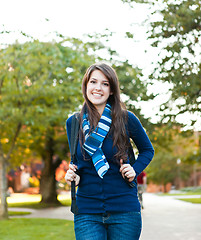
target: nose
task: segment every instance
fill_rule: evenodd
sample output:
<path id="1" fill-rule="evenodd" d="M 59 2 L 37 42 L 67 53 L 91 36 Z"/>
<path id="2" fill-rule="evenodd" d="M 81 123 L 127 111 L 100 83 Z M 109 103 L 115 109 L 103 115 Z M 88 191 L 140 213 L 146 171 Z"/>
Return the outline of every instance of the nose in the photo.
<path id="1" fill-rule="evenodd" d="M 100 91 L 101 89 L 101 84 L 99 83 L 97 83 L 95 89 Z"/>

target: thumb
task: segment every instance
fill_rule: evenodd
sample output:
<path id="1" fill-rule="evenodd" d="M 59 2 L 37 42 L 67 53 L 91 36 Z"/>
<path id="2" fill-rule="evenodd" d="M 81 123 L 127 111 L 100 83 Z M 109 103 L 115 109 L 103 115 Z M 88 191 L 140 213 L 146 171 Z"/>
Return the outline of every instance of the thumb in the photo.
<path id="1" fill-rule="evenodd" d="M 120 166 L 124 165 L 123 164 L 123 159 L 120 159 Z"/>

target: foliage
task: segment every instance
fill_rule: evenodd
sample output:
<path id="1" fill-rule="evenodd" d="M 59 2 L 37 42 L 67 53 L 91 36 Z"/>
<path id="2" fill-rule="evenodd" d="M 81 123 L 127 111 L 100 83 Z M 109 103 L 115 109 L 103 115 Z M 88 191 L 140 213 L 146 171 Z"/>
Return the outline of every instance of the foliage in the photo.
<path id="1" fill-rule="evenodd" d="M 0 86 L 1 102 L 0 117 L 1 121 L 0 128 L 1 133 L 0 146 L 0 155 L 4 161 L 8 164 L 16 165 L 23 161 L 33 153 L 40 156 L 44 163 L 40 185 L 40 191 L 42 195 L 42 201 L 47 202 L 57 202 L 55 175 L 55 170 L 60 163 L 60 159 L 65 157 L 66 153 L 67 145 L 65 129 L 65 121 L 70 113 L 74 111 L 82 101 L 81 89 L 80 87 L 82 77 L 86 68 L 96 60 L 91 49 L 95 47 L 89 43 L 84 43 L 78 39 L 71 39 L 67 38 L 57 42 L 42 42 L 35 40 L 29 42 L 21 43 L 16 42 L 0 50 Z M 59 152 L 60 158 L 53 158 Z"/>
<path id="2" fill-rule="evenodd" d="M 114 66 L 117 72 L 119 79 L 121 92 L 126 96 L 126 100 L 124 101 L 126 105 L 127 109 L 135 113 L 137 117 L 139 117 L 144 127 L 149 131 L 153 128 L 153 124 L 141 114 L 141 109 L 137 106 L 139 102 L 143 101 L 147 101 L 151 99 L 153 99 L 153 95 L 147 93 L 147 82 L 141 80 L 142 74 L 141 69 L 137 68 L 132 68 L 132 65 L 129 64 L 127 60 L 122 64 L 118 64 Z"/>
<path id="3" fill-rule="evenodd" d="M 12 146 L 14 137 L 20 127 L 20 134 L 18 134 L 16 141 L 16 150 L 10 156 L 12 161 L 18 162 L 30 154 L 30 148 L 33 149 L 41 155 L 43 151 L 45 142 L 45 137 L 48 131 L 53 130 L 52 134 L 56 138 L 64 132 L 64 123 L 69 113 L 74 111 L 77 106 L 81 103 L 82 99 L 80 92 L 80 84 L 83 72 L 90 63 L 94 62 L 94 58 L 85 52 L 87 47 L 90 52 L 90 47 L 83 44 L 77 39 L 67 39 L 61 43 L 52 42 L 44 43 L 36 40 L 32 42 L 28 42 L 21 44 L 17 42 L 1 50 L 0 64 L 1 68 L 0 77 L 1 75 L 1 111 L 0 109 L 1 123 L 0 127 L 1 133 L 1 142 L 4 154 L 8 153 Z M 68 43 L 72 46 L 63 46 Z"/>
<path id="4" fill-rule="evenodd" d="M 55 219 L 51 219 L 37 218 L 33 219 L 25 218 L 13 218 L 13 219 L 1 221 L 0 230 L 1 239 L 3 240 L 12 239 L 19 240 L 23 239 L 30 240 L 36 240 L 34 239 L 41 240 L 57 240 L 64 239 L 73 240 L 75 239 L 73 227 L 73 221 Z"/>
<path id="5" fill-rule="evenodd" d="M 195 137 L 191 131 L 185 132 L 180 132 L 180 127 L 176 125 L 172 128 L 172 124 L 164 124 L 156 126 L 154 131 L 153 131 L 151 136 L 155 151 L 155 155 L 154 158 L 150 164 L 147 169 L 148 179 L 156 183 L 165 185 L 169 182 L 175 184 L 179 177 L 182 180 L 187 180 L 189 177 L 192 170 L 192 162 L 188 162 L 188 156 L 193 154 L 194 150 L 196 149 L 195 142 Z"/>
<path id="6" fill-rule="evenodd" d="M 105 52 L 110 58 L 117 53 L 107 48 L 97 39 L 84 42 L 79 39 L 71 38 L 66 38 L 58 33 L 59 41 L 43 42 L 33 39 L 24 43 L 16 42 L 0 50 L 0 99 L 1 103 L 0 116 L 0 157 L 10 168 L 24 162 L 32 156 L 39 157 L 43 160 L 44 166 L 40 183 L 40 191 L 42 195 L 42 201 L 49 203 L 57 202 L 55 175 L 55 169 L 59 166 L 61 158 L 66 158 L 66 154 L 68 147 L 66 139 L 65 122 L 69 114 L 78 110 L 83 100 L 81 92 L 81 82 L 86 69 L 93 63 L 97 61 L 106 61 L 97 55 L 101 51 Z M 138 77 L 135 70 L 132 65 L 113 59 L 112 63 L 126 70 L 129 74 L 121 78 L 124 80 L 133 80 Z M 146 87 L 144 83 L 140 84 L 139 80 L 137 79 L 138 83 L 143 91 L 143 95 L 146 91 Z M 127 89 L 124 94 L 129 94 L 132 92 Z M 57 154 L 61 157 L 56 157 Z"/>
<path id="7" fill-rule="evenodd" d="M 146 3 L 150 5 L 152 17 L 146 21 L 149 22 L 148 37 L 152 42 L 152 46 L 161 49 L 158 62 L 153 72 L 150 77 L 154 80 L 160 81 L 168 83 L 171 93 L 171 99 L 161 105 L 161 111 L 166 119 L 173 119 L 180 114 L 188 112 L 197 114 L 197 119 L 200 119 L 201 101 L 201 62 L 200 58 L 201 50 L 201 0 L 182 0 L 178 1 L 166 0 L 159 1 L 147 0 L 146 1 L 140 0 L 123 0 L 123 2 L 128 2 L 132 7 L 135 2 L 140 3 Z M 195 122 L 192 119 L 192 126 Z"/>
<path id="8" fill-rule="evenodd" d="M 1 69 L 0 74 L 0 83 L 1 103 L 0 116 L 1 144 L 4 155 L 11 158 L 10 163 L 17 165 L 30 155 L 32 151 L 37 152 L 40 157 L 44 152 L 45 141 L 48 134 L 54 138 L 54 151 L 65 157 L 66 147 L 65 121 L 69 114 L 75 111 L 83 101 L 81 90 L 81 81 L 87 67 L 98 60 L 104 60 L 95 55 L 95 52 L 103 48 L 101 43 L 93 41 L 85 43 L 78 39 L 68 39 L 63 39 L 59 42 L 40 42 L 36 40 L 22 44 L 17 42 L 0 51 L 0 65 Z M 122 92 L 126 95 L 133 101 L 140 101 L 146 99 L 146 88 L 145 84 L 139 80 L 140 76 L 140 70 L 134 67 L 127 62 L 115 61 L 114 66 L 119 76 Z M 9 157 L 8 155 L 15 140 L 16 142 L 15 147 Z M 61 153 L 61 145 L 63 150 Z"/>
<path id="9" fill-rule="evenodd" d="M 160 111 L 159 115 L 162 116 L 162 124 L 158 123 L 154 131 L 149 135 L 155 148 L 155 157 L 147 169 L 148 173 L 148 178 L 158 184 L 165 184 L 168 182 L 177 183 L 179 178 L 183 180 L 188 179 L 190 172 L 193 173 L 192 165 L 201 162 L 201 141 L 198 131 L 196 139 L 191 132 L 180 132 L 179 128 L 175 128 L 175 122 L 188 119 L 192 126 L 200 125 L 201 111 L 201 62 L 200 58 L 201 52 L 201 0 L 182 0 L 178 1 L 166 0 L 121 0 L 135 9 L 136 4 L 141 4 L 142 8 L 149 8 L 150 15 L 146 17 L 145 22 L 147 27 L 147 39 L 151 42 L 151 46 L 159 52 L 157 59 L 153 59 L 153 63 L 155 67 L 150 75 L 150 79 L 154 84 L 161 83 L 166 83 L 164 86 L 169 94 L 160 107 Z M 126 34 L 128 38 L 133 38 L 134 31 Z M 179 158 L 181 163 L 177 164 Z M 159 90 L 157 95 L 161 95 Z M 181 128 L 185 126 L 180 124 Z"/>

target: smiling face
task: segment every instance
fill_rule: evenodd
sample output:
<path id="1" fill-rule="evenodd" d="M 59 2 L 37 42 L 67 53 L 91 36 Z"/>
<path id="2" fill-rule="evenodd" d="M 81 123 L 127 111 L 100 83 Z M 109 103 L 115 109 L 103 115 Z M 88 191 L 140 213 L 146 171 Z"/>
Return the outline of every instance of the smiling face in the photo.
<path id="1" fill-rule="evenodd" d="M 111 93 L 109 80 L 106 77 L 100 70 L 95 70 L 92 72 L 86 87 L 86 94 L 89 101 L 95 106 L 101 116 L 106 104 L 109 97 L 112 93 Z"/>

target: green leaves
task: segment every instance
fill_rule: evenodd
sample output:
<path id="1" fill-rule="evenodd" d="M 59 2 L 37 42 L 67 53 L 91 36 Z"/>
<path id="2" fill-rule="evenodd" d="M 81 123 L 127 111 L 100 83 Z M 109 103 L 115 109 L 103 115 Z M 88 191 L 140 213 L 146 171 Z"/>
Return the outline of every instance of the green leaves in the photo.
<path id="1" fill-rule="evenodd" d="M 180 170 L 182 180 L 188 180 L 192 171 L 192 163 L 195 161 L 196 157 L 194 153 L 195 152 L 197 153 L 198 146 L 195 145 L 196 140 L 195 135 L 191 131 L 181 132 L 180 126 L 170 124 L 164 124 L 156 126 L 154 130 L 150 136 L 155 150 L 155 154 L 154 158 L 150 164 L 147 169 L 148 174 L 148 178 L 156 183 L 166 185 L 169 181 L 174 185 L 178 175 L 178 170 Z M 180 159 L 180 162 L 178 163 L 177 159 Z M 157 170 L 160 169 L 160 171 Z"/>
<path id="2" fill-rule="evenodd" d="M 17 42 L 0 51 L 0 86 L 1 100 L 0 116 L 1 122 L 0 129 L 3 139 L 8 139 L 8 141 L 2 144 L 5 156 L 11 147 L 11 143 L 19 123 L 23 126 L 16 139 L 15 148 L 11 161 L 18 163 L 27 155 L 29 149 L 40 155 L 44 146 L 48 129 L 54 129 L 52 137 L 55 141 L 55 145 L 62 140 L 67 145 L 66 137 L 65 124 L 68 115 L 78 110 L 83 101 L 81 86 L 82 79 L 87 68 L 96 61 L 105 61 L 98 54 L 99 50 L 103 50 L 107 52 L 107 56 L 117 56 L 116 52 L 102 44 L 99 39 L 99 35 L 90 36 L 89 41 L 84 42 L 76 38 L 67 38 L 60 34 L 60 42 L 42 42 L 35 40 L 21 44 Z M 135 107 L 132 102 L 136 102 L 148 99 L 146 93 L 146 83 L 140 80 L 141 74 L 140 69 L 134 67 L 127 62 L 123 62 L 114 58 L 112 62 L 120 80 L 120 87 L 123 94 L 127 96 L 128 100 L 126 103 L 131 110 L 136 110 L 140 115 L 140 110 Z M 108 29 L 103 37 L 109 37 Z M 19 157 L 16 153 L 20 147 L 20 152 Z M 29 140 L 32 140 L 31 144 Z"/>
<path id="3" fill-rule="evenodd" d="M 176 100 L 178 97 L 185 99 L 187 108 L 186 111 L 195 112 L 200 110 L 200 103 L 199 98 L 201 89 L 200 74 L 200 61 L 198 57 L 201 53 L 201 43 L 199 39 L 201 32 L 201 27 L 200 23 L 201 18 L 200 1 L 183 1 L 179 4 L 173 3 L 167 1 L 164 9 L 160 11 L 160 12 L 163 17 L 163 22 L 152 22 L 151 25 L 152 26 L 150 38 L 154 39 L 153 44 L 158 47 L 163 45 L 156 39 L 160 38 L 166 40 L 166 42 L 163 46 L 162 54 L 166 51 L 171 54 L 162 58 L 160 62 L 158 62 L 157 69 L 159 69 L 159 74 L 152 74 L 155 78 L 170 82 L 174 84 L 172 91 L 172 100 Z"/>
<path id="4" fill-rule="evenodd" d="M 149 24 L 148 32 L 148 38 L 151 42 L 152 47 L 155 47 L 161 49 L 158 60 L 153 62 L 156 67 L 150 75 L 150 79 L 170 83 L 171 87 L 171 98 L 166 103 L 164 108 L 169 109 L 173 107 L 178 109 L 175 113 L 171 111 L 165 111 L 161 112 L 165 118 L 170 116 L 170 112 L 175 117 L 179 114 L 183 114 L 184 112 L 197 113 L 201 112 L 201 104 L 200 100 L 201 90 L 201 62 L 200 58 L 201 52 L 201 4 L 200 0 L 189 0 L 173 1 L 169 0 L 155 1 L 151 0 L 145 1 L 132 0 L 128 1 L 123 0 L 132 6 L 136 3 L 145 3 L 150 5 L 152 17 L 146 20 L 147 24 Z M 133 33 L 125 33 L 131 36 Z M 178 101 L 179 98 L 182 101 Z"/>
<path id="5" fill-rule="evenodd" d="M 16 131 L 19 122 L 23 127 L 23 131 L 19 132 L 15 142 L 15 149 L 20 149 L 19 154 L 14 150 L 11 156 L 11 162 L 15 161 L 16 163 L 23 160 L 22 155 L 26 156 L 31 152 L 27 150 L 31 148 L 35 151 L 41 152 L 41 145 L 33 144 L 33 142 L 44 141 L 43 136 L 49 127 L 55 128 L 54 137 L 58 131 L 56 128 L 62 128 L 62 135 L 65 135 L 65 141 L 67 144 L 64 126 L 69 113 L 74 112 L 82 102 L 81 83 L 84 72 L 89 65 L 95 61 L 95 57 L 88 53 L 87 45 L 79 40 L 75 39 L 66 39 L 59 43 L 55 42 L 40 42 L 36 40 L 22 44 L 17 42 L 0 51 L 0 99 L 1 103 L 0 114 L 0 123 L 1 139 L 2 149 L 5 156 L 10 151 Z M 66 71 L 67 67 L 74 70 L 70 72 Z M 66 47 L 64 43 L 71 45 L 73 47 Z M 32 143 L 28 140 L 31 136 Z"/>

